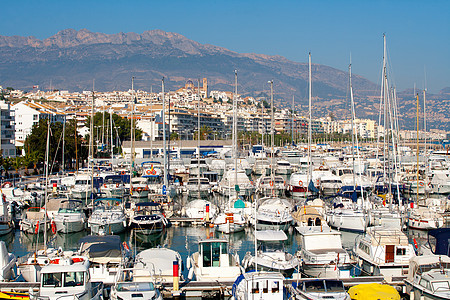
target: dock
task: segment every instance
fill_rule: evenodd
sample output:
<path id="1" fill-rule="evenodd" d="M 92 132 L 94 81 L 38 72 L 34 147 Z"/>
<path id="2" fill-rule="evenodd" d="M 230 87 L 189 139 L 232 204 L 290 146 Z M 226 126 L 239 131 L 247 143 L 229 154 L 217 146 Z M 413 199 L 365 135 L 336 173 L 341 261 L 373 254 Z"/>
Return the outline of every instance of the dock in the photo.
<path id="1" fill-rule="evenodd" d="M 226 282 L 209 282 L 185 281 L 180 283 L 180 298 L 193 298 L 213 296 L 227 297 L 231 296 L 231 292 L 234 281 Z M 404 282 L 405 277 L 398 277 L 386 278 L 382 276 L 360 276 L 362 277 L 341 278 L 346 289 L 359 284 L 378 283 L 384 283 L 396 287 L 399 292 L 403 292 Z M 39 282 L 0 282 L 0 291 L 18 291 L 27 292 L 31 290 L 36 291 L 39 289 Z M 173 296 L 174 292 L 172 283 L 167 282 L 158 285 L 165 299 L 179 298 Z M 291 286 L 294 281 L 299 283 L 310 279 L 311 278 L 285 279 L 285 287 Z M 336 279 L 334 278 L 318 278 L 321 279 Z"/>

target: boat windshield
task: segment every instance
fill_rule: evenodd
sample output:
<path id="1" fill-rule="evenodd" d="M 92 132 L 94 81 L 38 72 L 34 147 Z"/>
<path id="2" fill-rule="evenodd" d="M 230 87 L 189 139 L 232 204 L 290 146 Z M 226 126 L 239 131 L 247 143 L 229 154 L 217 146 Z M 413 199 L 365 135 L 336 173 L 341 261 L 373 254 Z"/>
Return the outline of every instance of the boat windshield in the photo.
<path id="1" fill-rule="evenodd" d="M 118 283 L 117 286 L 117 291 L 151 291 L 155 290 L 154 286 L 152 282 L 127 282 L 123 283 Z"/>
<path id="2" fill-rule="evenodd" d="M 284 243 L 281 241 L 265 241 L 259 245 L 258 250 L 262 251 L 263 252 L 284 252 Z"/>
<path id="3" fill-rule="evenodd" d="M 338 280 L 326 280 L 325 283 L 326 288 L 327 292 L 341 292 L 345 291 L 344 289 L 343 282 Z"/>
<path id="4" fill-rule="evenodd" d="M 322 280 L 318 280 L 316 281 L 310 281 L 304 282 L 305 291 L 308 292 L 325 292 L 325 288 L 324 283 Z"/>
<path id="5" fill-rule="evenodd" d="M 84 285 L 84 272 L 66 272 L 62 273 L 59 272 L 55 273 L 44 273 L 42 279 L 42 287 L 69 287 L 80 286 Z"/>
<path id="6" fill-rule="evenodd" d="M 435 281 L 431 283 L 434 292 L 435 291 L 448 291 L 450 290 L 449 281 Z"/>

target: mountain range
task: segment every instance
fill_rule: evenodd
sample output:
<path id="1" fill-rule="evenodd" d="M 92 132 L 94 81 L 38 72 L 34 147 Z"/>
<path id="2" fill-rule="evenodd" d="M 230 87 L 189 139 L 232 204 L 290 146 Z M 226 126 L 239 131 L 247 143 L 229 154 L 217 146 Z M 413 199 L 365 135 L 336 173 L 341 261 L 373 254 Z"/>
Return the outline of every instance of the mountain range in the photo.
<path id="1" fill-rule="evenodd" d="M 308 89 L 308 64 L 289 60 L 281 56 L 271 56 L 260 54 L 234 52 L 224 48 L 196 42 L 179 34 L 156 30 L 146 31 L 141 34 L 131 33 L 105 34 L 83 30 L 65 29 L 46 39 L 42 40 L 33 37 L 11 36 L 0 36 L 0 85 L 31 91 L 32 85 L 38 85 L 43 89 L 53 88 L 63 90 L 76 91 L 91 90 L 95 79 L 95 91 L 129 90 L 131 86 L 131 76 L 135 77 L 135 89 L 161 91 L 161 77 L 165 78 L 166 90 L 174 90 L 184 86 L 186 81 L 207 77 L 209 90 L 233 90 L 234 78 L 234 70 L 238 70 L 239 81 L 238 90 L 240 94 L 247 96 L 267 95 L 269 89 L 268 80 L 274 80 L 274 94 L 279 106 L 289 107 L 294 95 L 297 110 L 305 111 L 307 107 Z M 338 118 L 349 116 L 348 91 L 348 73 L 325 65 L 312 64 L 314 111 L 317 117 L 325 116 L 331 112 Z M 353 75 L 352 80 L 356 101 L 357 116 L 378 119 L 379 86 L 360 76 Z M 445 103 L 435 125 L 442 128 L 442 122 L 449 129 L 450 106 Z M 435 103 L 448 98 L 448 88 L 435 95 L 430 95 L 428 106 L 433 107 Z M 404 106 L 405 111 L 399 114 L 406 126 L 410 128 L 409 112 L 414 108 L 407 102 Z"/>

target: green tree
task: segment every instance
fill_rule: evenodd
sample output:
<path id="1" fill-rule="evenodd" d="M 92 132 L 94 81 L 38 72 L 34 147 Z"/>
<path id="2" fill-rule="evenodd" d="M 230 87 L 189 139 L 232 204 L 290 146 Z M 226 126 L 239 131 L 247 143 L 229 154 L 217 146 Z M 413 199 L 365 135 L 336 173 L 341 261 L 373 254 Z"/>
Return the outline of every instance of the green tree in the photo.
<path id="1" fill-rule="evenodd" d="M 115 138 L 118 134 L 120 141 L 131 140 L 131 119 L 123 118 L 116 114 L 112 114 L 113 126 L 113 133 Z M 97 112 L 94 116 L 94 140 L 98 139 L 101 140 L 103 126 L 105 131 L 109 130 L 110 124 L 109 126 L 110 114 L 106 112 L 104 117 L 105 123 L 103 123 L 103 112 Z M 142 140 L 142 130 L 136 128 L 136 119 L 134 123 L 135 131 L 135 140 Z M 86 121 L 86 126 L 90 129 L 90 115 Z M 85 137 L 87 142 L 89 140 L 89 134 Z M 97 132 L 96 128 L 99 128 L 99 132 L 97 137 Z"/>
<path id="2" fill-rule="evenodd" d="M 203 140 L 207 140 L 211 138 L 212 133 L 212 129 L 209 127 L 205 125 L 201 127 L 200 132 L 200 139 Z M 194 140 L 197 140 L 198 138 L 198 129 L 194 134 Z"/>
<path id="3" fill-rule="evenodd" d="M 24 144 L 24 148 L 29 159 L 33 164 L 35 170 L 38 163 L 44 164 L 45 160 L 47 133 L 48 124 L 46 119 L 41 119 L 39 123 L 33 126 L 31 133 L 26 139 Z M 62 161 L 62 148 L 63 124 L 60 122 L 55 122 L 50 124 L 50 133 L 49 165 L 54 167 L 49 171 L 53 172 L 57 171 Z M 69 168 L 75 168 L 71 161 L 75 160 L 75 119 L 66 122 L 64 138 L 64 153 L 65 165 Z M 79 162 L 87 158 L 88 151 L 87 147 L 82 147 L 83 139 L 77 132 L 77 142 L 78 156 Z"/>

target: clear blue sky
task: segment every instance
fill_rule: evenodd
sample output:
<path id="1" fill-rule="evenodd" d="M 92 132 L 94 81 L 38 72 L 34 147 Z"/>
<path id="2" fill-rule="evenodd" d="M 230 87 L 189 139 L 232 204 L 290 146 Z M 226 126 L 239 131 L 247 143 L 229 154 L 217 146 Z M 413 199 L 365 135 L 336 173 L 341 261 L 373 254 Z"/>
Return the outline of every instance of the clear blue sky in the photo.
<path id="1" fill-rule="evenodd" d="M 280 55 L 294 61 L 306 62 L 308 51 L 312 52 L 313 62 L 323 64 L 346 71 L 351 52 L 353 71 L 379 84 L 382 56 L 382 34 L 386 33 L 390 60 L 395 83 L 400 90 L 412 88 L 415 82 L 419 88 L 423 88 L 426 74 L 428 91 L 435 92 L 450 85 L 450 0 L 387 0 L 383 1 L 371 0 L 287 1 L 203 0 L 184 1 L 176 0 L 141 1 L 87 0 L 39 0 L 2 0 L 1 4 L 2 10 L 2 21 L 0 27 L 0 35 L 33 36 L 44 39 L 65 28 L 83 29 L 104 33 L 133 32 L 141 33 L 147 30 L 158 29 L 178 33 L 196 41 L 224 47 L 237 52 Z"/>

